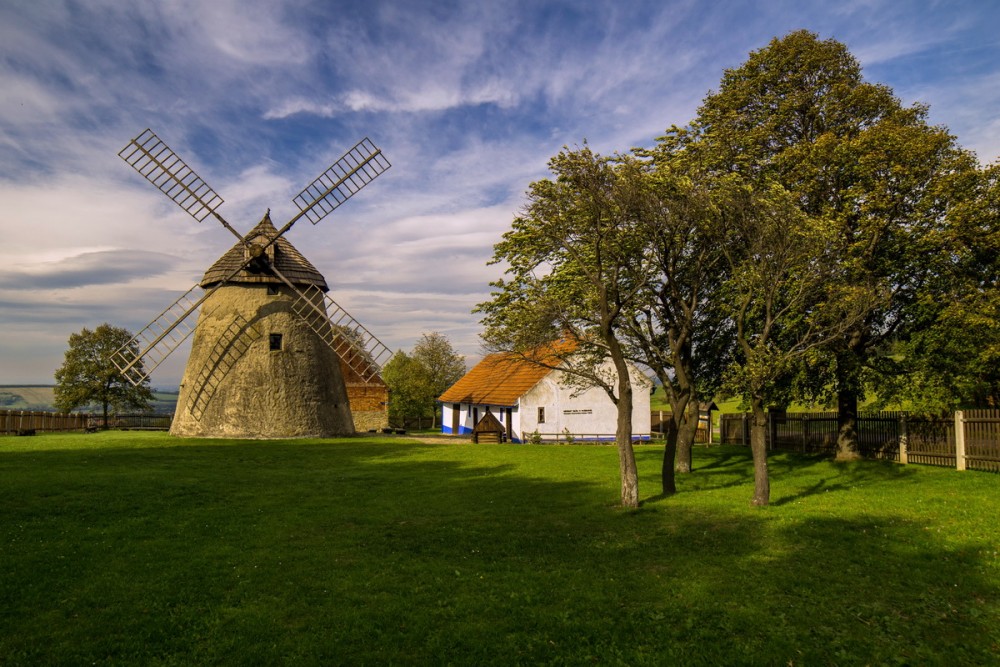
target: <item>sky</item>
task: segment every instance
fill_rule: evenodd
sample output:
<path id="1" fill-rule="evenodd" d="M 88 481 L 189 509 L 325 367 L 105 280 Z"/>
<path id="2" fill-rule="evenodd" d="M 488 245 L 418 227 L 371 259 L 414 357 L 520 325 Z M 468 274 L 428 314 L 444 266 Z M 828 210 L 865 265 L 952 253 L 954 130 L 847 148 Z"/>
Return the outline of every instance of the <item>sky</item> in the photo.
<path id="1" fill-rule="evenodd" d="M 365 0 L 135 0 L 1 0 L 0 19 L 0 384 L 51 384 L 72 333 L 107 322 L 136 332 L 193 285 L 236 240 L 211 217 L 199 224 L 127 166 L 116 153 L 148 126 L 226 200 L 218 211 L 241 232 L 256 224 L 268 208 L 277 227 L 298 212 L 291 199 L 361 138 L 368 136 L 392 163 L 391 168 L 317 225 L 299 222 L 285 236 L 325 275 L 333 298 L 391 349 L 410 351 L 423 333 L 439 332 L 472 364 L 481 356 L 476 305 L 487 300 L 504 267 L 489 264 L 494 247 L 523 206 L 529 183 L 549 176 L 546 163 L 564 148 L 587 144 L 605 154 L 653 144 L 668 126 L 687 124 L 720 78 L 774 38 L 802 28 L 844 42 L 861 64 L 867 81 L 887 84 L 905 104 L 929 104 L 929 121 L 945 126 L 986 165 L 1000 155 L 1000 2 L 880 0 L 705 1 L 689 0 Z M 177 387 L 187 354 L 182 347 L 152 375 L 153 387 Z"/>

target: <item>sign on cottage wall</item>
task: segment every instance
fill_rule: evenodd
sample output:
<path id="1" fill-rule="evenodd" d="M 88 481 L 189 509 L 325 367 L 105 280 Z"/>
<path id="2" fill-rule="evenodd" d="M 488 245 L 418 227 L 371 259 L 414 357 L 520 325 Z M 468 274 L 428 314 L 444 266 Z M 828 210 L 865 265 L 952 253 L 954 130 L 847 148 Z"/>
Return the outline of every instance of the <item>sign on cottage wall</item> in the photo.
<path id="1" fill-rule="evenodd" d="M 566 409 L 562 411 L 564 415 L 589 415 L 593 413 L 593 409 Z"/>

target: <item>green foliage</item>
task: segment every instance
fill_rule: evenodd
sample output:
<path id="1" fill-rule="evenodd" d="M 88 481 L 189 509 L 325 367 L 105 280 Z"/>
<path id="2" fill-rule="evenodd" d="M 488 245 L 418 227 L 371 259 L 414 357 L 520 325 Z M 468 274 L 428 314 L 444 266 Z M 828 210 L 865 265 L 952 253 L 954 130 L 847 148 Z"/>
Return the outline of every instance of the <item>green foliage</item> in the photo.
<path id="1" fill-rule="evenodd" d="M 898 365 L 908 371 L 905 377 L 888 377 L 892 393 L 908 400 L 918 409 L 933 412 L 1000 404 L 1000 164 L 977 171 L 973 176 L 959 174 L 955 177 L 964 191 L 961 204 L 956 206 L 942 235 L 950 252 L 926 260 L 939 265 L 933 284 L 918 303 L 920 326 L 909 336 L 896 342 L 894 351 L 898 356 Z"/>
<path id="2" fill-rule="evenodd" d="M 390 390 L 389 416 L 391 422 L 402 425 L 405 417 L 434 417 L 436 413 L 437 399 L 444 391 L 464 375 L 466 370 L 464 358 L 456 352 L 444 335 L 434 332 L 423 334 L 410 355 L 402 351 L 397 352 L 384 367 L 382 375 Z"/>
<path id="3" fill-rule="evenodd" d="M 713 192 L 711 179 L 668 139 L 664 137 L 653 151 L 635 151 L 648 162 L 647 170 L 638 174 L 645 182 L 640 232 L 649 246 L 651 269 L 647 284 L 640 296 L 641 304 L 627 313 L 622 329 L 633 358 L 650 369 L 657 377 L 669 400 L 671 415 L 665 433 L 663 490 L 665 494 L 674 493 L 673 471 L 675 467 L 681 472 L 690 472 L 690 451 L 697 428 L 688 406 L 712 397 L 719 389 L 733 350 L 731 322 L 721 304 L 719 292 L 725 282 L 724 257 L 719 239 L 720 218 L 725 212 Z"/>
<path id="4" fill-rule="evenodd" d="M 745 506 L 752 473 L 747 450 L 737 447 L 695 448 L 696 475 L 681 478 L 679 494 L 665 499 L 648 492 L 639 511 L 618 510 L 613 447 L 529 447 L 521 445 L 426 445 L 400 439 L 274 441 L 178 440 L 163 434 L 112 432 L 105 434 L 0 438 L 0 543 L 3 547 L 1 660 L 2 664 L 440 664 L 443 656 L 455 664 L 928 665 L 993 665 L 1000 640 L 1000 528 L 995 520 L 996 475 L 872 462 L 842 464 L 786 452 L 771 459 L 775 482 L 773 506 L 762 511 Z M 642 482 L 654 482 L 661 466 L 658 447 L 636 447 Z"/>
<path id="5" fill-rule="evenodd" d="M 95 405 L 101 407 L 106 419 L 109 407 L 117 410 L 148 410 L 153 396 L 146 379 L 142 384 L 135 386 L 122 376 L 109 357 L 122 347 L 131 344 L 133 356 L 138 354 L 137 346 L 130 343 L 132 336 L 128 330 L 104 323 L 92 331 L 86 328 L 71 335 L 63 364 L 55 373 L 56 385 L 54 391 L 55 406 L 62 412 L 69 412 L 80 407 Z"/>
<path id="6" fill-rule="evenodd" d="M 735 69 L 726 71 L 719 90 L 705 99 L 691 132 L 674 131 L 674 142 L 693 153 L 718 174 L 737 173 L 756 186 L 773 180 L 789 191 L 805 214 L 828 220 L 842 241 L 838 257 L 848 283 L 881 296 L 868 302 L 868 312 L 831 347 L 827 360 L 817 355 L 802 367 L 796 386 L 822 400 L 826 388 L 858 395 L 866 382 L 877 381 L 884 396 L 883 377 L 899 369 L 892 362 L 895 342 L 922 330 L 927 303 L 942 303 L 942 294 L 934 291 L 938 276 L 951 270 L 946 260 L 953 250 L 947 241 L 950 217 L 966 198 L 962 182 L 976 171 L 975 157 L 958 147 L 946 129 L 927 124 L 925 106 L 903 107 L 888 87 L 863 81 L 859 64 L 841 42 L 820 39 L 809 31 L 796 31 L 773 41 Z"/>
<path id="7" fill-rule="evenodd" d="M 390 390 L 389 417 L 391 423 L 402 425 L 404 418 L 429 416 L 427 410 L 428 404 L 436 395 L 432 392 L 430 377 L 424 365 L 402 351 L 398 351 L 383 368 L 382 376 Z"/>
<path id="8" fill-rule="evenodd" d="M 641 176 L 645 166 L 632 156 L 603 157 L 585 146 L 576 150 L 565 149 L 548 163 L 555 178 L 531 183 L 524 211 L 494 249 L 493 263 L 506 262 L 508 278 L 494 282 L 490 301 L 478 305 L 477 311 L 484 314 L 482 338 L 490 348 L 529 355 L 544 347 L 556 353 L 558 360 L 544 364 L 559 368 L 581 386 L 602 388 L 617 407 L 616 439 L 621 458 L 622 504 L 630 507 L 639 503 L 631 434 L 632 386 L 622 328 L 645 290 L 652 264 L 641 228 L 647 182 Z M 575 343 L 560 350 L 551 344 L 566 337 Z"/>
<path id="9" fill-rule="evenodd" d="M 587 148 L 564 150 L 549 162 L 554 178 L 531 184 L 527 206 L 495 248 L 494 261 L 508 266 L 487 303 L 480 304 L 488 347 L 523 352 L 565 335 L 581 342 L 582 352 L 570 370 L 615 398 L 615 386 L 594 371 L 602 360 L 628 356 L 652 368 L 671 397 L 672 413 L 681 419 L 685 402 L 723 390 L 742 396 L 756 413 L 797 400 L 838 404 L 842 416 L 840 446 L 845 457 L 856 444 L 850 420 L 867 385 L 875 385 L 882 400 L 910 399 L 918 389 L 927 403 L 940 403 L 949 390 L 960 404 L 972 397 L 1000 400 L 1000 375 L 991 371 L 1000 355 L 1000 302 L 996 297 L 998 211 L 995 172 L 979 172 L 974 155 L 960 148 L 945 128 L 928 125 L 926 106 L 904 107 L 887 86 L 865 82 L 858 62 L 842 43 L 797 30 L 750 54 L 745 64 L 724 73 L 719 90 L 707 96 L 688 128 L 671 128 L 653 149 L 605 158 Z M 960 349 L 978 341 L 980 351 L 960 359 Z M 763 463 L 763 432 L 758 430 L 759 454 Z M 949 373 L 962 379 L 934 379 Z"/>
<path id="10" fill-rule="evenodd" d="M 484 340 L 491 349 L 527 352 L 568 335 L 582 343 L 575 356 L 577 362 L 588 354 L 587 363 L 578 364 L 577 372 L 593 374 L 594 362 L 607 358 L 608 339 L 645 284 L 649 269 L 647 251 L 639 229 L 642 201 L 640 195 L 643 183 L 638 176 L 643 168 L 634 158 L 600 156 L 585 146 L 576 150 L 564 149 L 549 165 L 556 179 L 535 182 L 529 187 L 527 207 L 494 249 L 493 263 L 506 263 L 508 278 L 494 282 L 490 301 L 479 304 L 476 311 L 484 314 Z M 588 379 L 602 385 L 602 378 L 595 376 Z M 604 387 L 614 394 L 614 387 Z"/>
<path id="11" fill-rule="evenodd" d="M 416 343 L 412 352 L 412 358 L 423 366 L 427 374 L 430 390 L 433 395 L 431 399 L 432 407 L 434 400 L 466 374 L 466 367 L 464 357 L 457 353 L 446 336 L 437 332 L 423 333 L 421 339 Z"/>

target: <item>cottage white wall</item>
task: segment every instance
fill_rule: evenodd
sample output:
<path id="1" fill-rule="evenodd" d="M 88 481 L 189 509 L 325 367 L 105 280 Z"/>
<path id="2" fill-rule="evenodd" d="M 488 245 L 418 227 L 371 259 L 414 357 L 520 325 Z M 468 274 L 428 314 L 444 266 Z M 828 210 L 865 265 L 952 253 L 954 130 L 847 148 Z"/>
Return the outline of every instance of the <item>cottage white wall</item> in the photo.
<path id="1" fill-rule="evenodd" d="M 514 432 L 522 439 L 528 439 L 536 431 L 547 439 L 562 435 L 567 432 L 575 436 L 601 436 L 613 438 L 617 423 L 617 408 L 603 389 L 594 387 L 581 390 L 570 385 L 562 371 L 554 371 L 521 397 L 520 405 L 520 429 Z M 632 428 L 634 436 L 645 436 L 650 434 L 650 380 L 634 368 L 632 374 L 633 398 Z M 544 423 L 538 423 L 539 407 L 544 408 Z"/>

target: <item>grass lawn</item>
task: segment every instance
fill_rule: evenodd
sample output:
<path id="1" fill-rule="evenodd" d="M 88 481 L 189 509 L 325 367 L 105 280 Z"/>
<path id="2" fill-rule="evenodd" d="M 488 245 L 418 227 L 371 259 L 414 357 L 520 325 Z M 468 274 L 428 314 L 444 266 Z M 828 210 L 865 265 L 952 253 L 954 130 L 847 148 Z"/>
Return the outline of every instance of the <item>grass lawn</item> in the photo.
<path id="1" fill-rule="evenodd" d="M 695 474 L 681 478 L 678 496 L 658 498 L 659 447 L 638 447 L 643 507 L 631 513 L 618 508 L 617 452 L 611 446 L 425 445 L 399 438 L 261 442 L 178 440 L 157 432 L 0 437 L 0 664 L 548 664 L 711 665 L 996 664 L 1000 659 L 1000 475 L 871 462 L 843 464 L 783 452 L 772 457 L 772 507 L 751 509 L 752 469 L 748 451 L 735 447 L 695 448 Z"/>

